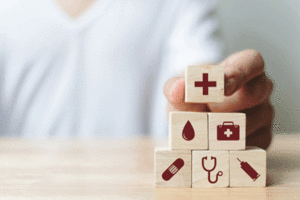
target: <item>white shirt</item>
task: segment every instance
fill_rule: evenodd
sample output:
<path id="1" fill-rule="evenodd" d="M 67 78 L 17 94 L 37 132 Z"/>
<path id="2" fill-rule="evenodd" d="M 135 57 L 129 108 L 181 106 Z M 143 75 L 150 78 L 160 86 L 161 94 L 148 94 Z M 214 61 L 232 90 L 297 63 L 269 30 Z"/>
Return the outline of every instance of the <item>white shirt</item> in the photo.
<path id="1" fill-rule="evenodd" d="M 7 0 L 0 2 L 0 105 L 1 135 L 37 137 L 45 137 L 53 135 L 62 137 L 69 136 L 89 137 L 94 136 L 114 136 L 150 134 L 157 135 L 167 135 L 166 106 L 166 101 L 163 95 L 163 85 L 167 79 L 183 70 L 186 65 L 204 62 L 216 62 L 222 59 L 223 51 L 218 32 L 218 20 L 215 13 L 216 1 L 205 0 L 100 0 L 89 10 L 78 19 L 73 20 L 52 0 Z"/>

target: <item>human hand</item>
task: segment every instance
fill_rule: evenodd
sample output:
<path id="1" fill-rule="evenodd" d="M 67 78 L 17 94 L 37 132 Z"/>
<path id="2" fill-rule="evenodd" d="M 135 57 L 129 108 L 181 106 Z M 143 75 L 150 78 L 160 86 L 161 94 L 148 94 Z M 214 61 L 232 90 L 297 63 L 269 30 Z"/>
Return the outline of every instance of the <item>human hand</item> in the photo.
<path id="1" fill-rule="evenodd" d="M 246 146 L 257 146 L 265 149 L 269 147 L 272 137 L 272 131 L 273 109 L 269 98 L 272 92 L 273 86 L 272 82 L 266 75 L 264 71 L 264 62 L 260 54 L 254 50 L 246 50 L 233 54 L 219 64 L 224 66 L 225 74 L 225 97 L 223 103 L 209 103 L 205 104 L 201 103 L 185 103 L 185 81 L 184 74 L 179 76 L 173 77 L 166 82 L 164 88 L 164 93 L 167 99 L 168 99 L 167 112 L 174 111 L 212 112 L 242 112 L 246 114 Z"/>

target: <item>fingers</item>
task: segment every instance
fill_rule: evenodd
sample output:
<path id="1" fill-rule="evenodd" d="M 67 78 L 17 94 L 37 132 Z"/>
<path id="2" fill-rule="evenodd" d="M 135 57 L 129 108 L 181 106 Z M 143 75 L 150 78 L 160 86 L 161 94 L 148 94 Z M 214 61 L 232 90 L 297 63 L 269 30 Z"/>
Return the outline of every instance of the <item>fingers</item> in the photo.
<path id="1" fill-rule="evenodd" d="M 258 76 L 264 73 L 264 62 L 260 53 L 254 50 L 243 50 L 245 51 L 238 52 L 230 56 L 222 62 L 219 64 L 224 66 L 225 74 L 225 95 L 228 96 L 232 94 L 238 90 L 249 81 Z"/>
<path id="2" fill-rule="evenodd" d="M 247 126 L 246 127 L 246 134 L 247 136 L 250 135 L 259 129 L 266 126 L 270 126 L 272 123 L 274 112 L 273 108 L 269 102 L 268 100 L 267 100 L 260 105 L 259 105 L 253 108 L 244 110 L 243 112 L 246 113 L 247 118 L 246 121 Z"/>
<path id="3" fill-rule="evenodd" d="M 263 127 L 259 129 L 252 134 L 248 136 L 247 135 L 246 141 L 246 145 L 249 146 L 256 146 L 261 148 L 266 149 L 270 146 L 272 139 L 272 125 L 264 127 Z"/>
<path id="4" fill-rule="evenodd" d="M 182 111 L 199 112 L 207 112 L 208 110 L 207 105 L 205 104 L 186 103 L 178 104 L 173 104 L 169 102 L 168 103 L 167 107 L 168 112 L 171 111 Z"/>
<path id="5" fill-rule="evenodd" d="M 220 64 L 225 67 L 225 93 L 226 97 L 223 103 L 212 103 L 208 104 L 209 110 L 216 112 L 232 112 L 241 110 L 253 107 L 259 104 L 265 100 L 271 93 L 273 88 L 273 84 L 266 76 L 264 72 L 264 62 L 261 56 L 257 51 L 253 50 L 247 50 L 240 52 L 236 53 L 230 56 Z"/>
<path id="6" fill-rule="evenodd" d="M 172 78 L 167 81 L 164 87 L 164 93 L 168 101 L 167 111 L 182 111 L 201 112 L 208 111 L 207 105 L 205 104 L 189 103 L 185 103 L 185 80 L 182 74 L 181 76 L 175 77 Z"/>
<path id="7" fill-rule="evenodd" d="M 246 141 L 246 145 L 249 146 L 257 146 L 264 149 L 267 149 L 271 143 L 272 135 L 272 123 L 274 112 L 274 110 L 268 99 L 265 101 L 260 105 L 253 108 L 244 110 L 243 112 L 246 113 L 247 118 L 246 121 L 247 126 L 246 127 L 246 134 L 247 136 Z"/>
<path id="8" fill-rule="evenodd" d="M 207 104 L 210 111 L 215 112 L 233 112 L 242 110 L 253 107 L 260 104 L 265 100 L 266 100 L 271 93 L 273 88 L 272 82 L 268 79 L 264 73 L 264 63 L 260 54 L 254 50 L 246 50 L 232 55 L 221 63 L 225 68 L 225 89 L 226 95 L 224 102 L 220 103 L 211 103 Z M 169 107 L 171 110 L 194 111 L 199 110 L 206 111 L 207 107 L 202 104 L 192 104 L 184 102 L 185 90 L 185 85 L 184 75 L 171 78 L 165 83 L 164 92 L 170 104 Z"/>
<path id="9" fill-rule="evenodd" d="M 265 76 L 267 75 L 263 74 L 251 80 L 240 88 L 239 90 L 232 95 L 228 97 L 228 96 L 224 98 L 224 102 L 220 103 L 209 103 L 208 106 L 209 107 L 210 111 L 217 112 L 233 112 L 243 110 L 249 108 L 251 108 L 260 104 L 267 99 L 271 94 L 273 89 L 273 85 L 270 79 Z"/>
<path id="10" fill-rule="evenodd" d="M 184 103 L 185 87 L 185 80 L 183 76 L 179 76 L 177 77 L 173 77 L 171 78 L 165 83 L 164 88 L 164 93 L 168 101 L 173 104 L 180 104 Z"/>

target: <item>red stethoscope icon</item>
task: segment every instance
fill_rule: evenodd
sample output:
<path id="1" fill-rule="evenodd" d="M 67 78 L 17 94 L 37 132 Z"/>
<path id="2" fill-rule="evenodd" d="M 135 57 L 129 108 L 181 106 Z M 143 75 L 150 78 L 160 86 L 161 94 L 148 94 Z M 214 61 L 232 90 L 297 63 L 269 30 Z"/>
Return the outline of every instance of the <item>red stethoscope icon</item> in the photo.
<path id="1" fill-rule="evenodd" d="M 211 160 L 214 160 L 214 167 L 211 169 L 210 170 L 206 169 L 205 165 L 204 164 L 204 160 L 207 160 L 207 156 L 205 157 L 203 157 L 202 160 L 202 166 L 204 170 L 208 172 L 208 181 L 213 184 L 217 182 L 218 181 L 218 177 L 223 175 L 223 173 L 224 172 L 220 171 L 216 174 L 216 178 L 215 181 L 211 181 L 211 172 L 214 171 L 217 165 L 217 158 L 212 156 L 211 155 Z"/>

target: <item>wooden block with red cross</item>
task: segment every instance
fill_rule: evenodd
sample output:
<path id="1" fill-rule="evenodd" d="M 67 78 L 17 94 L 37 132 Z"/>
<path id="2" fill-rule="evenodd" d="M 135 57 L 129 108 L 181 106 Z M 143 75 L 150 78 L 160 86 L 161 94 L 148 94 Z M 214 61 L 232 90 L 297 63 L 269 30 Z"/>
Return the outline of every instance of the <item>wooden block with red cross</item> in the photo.
<path id="1" fill-rule="evenodd" d="M 185 80 L 185 102 L 199 103 L 220 102 L 224 101 L 224 67 L 219 65 L 195 65 L 186 67 Z"/>

